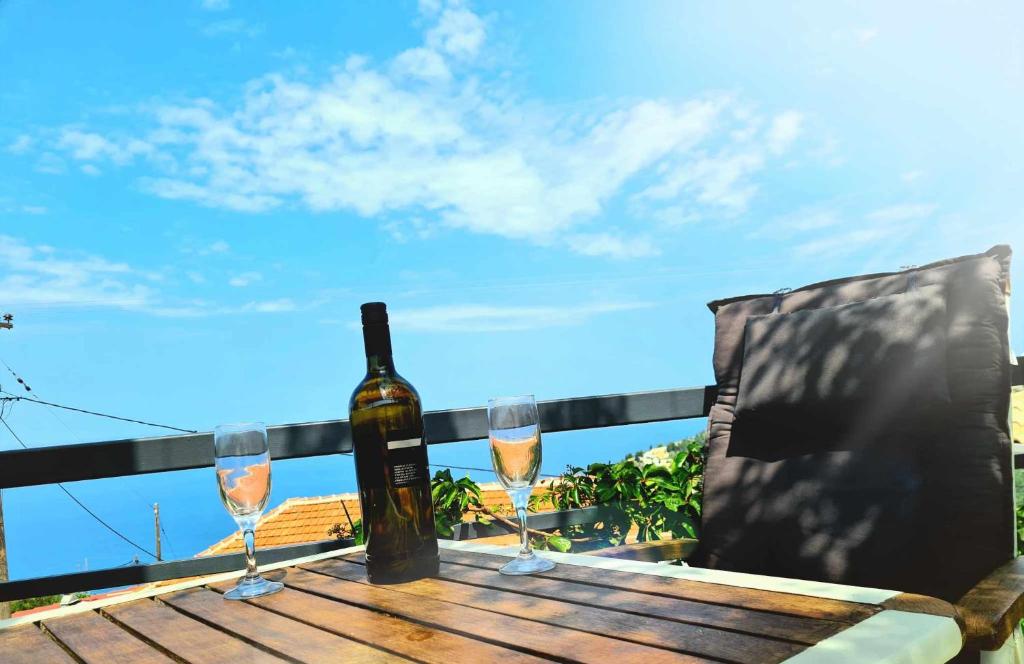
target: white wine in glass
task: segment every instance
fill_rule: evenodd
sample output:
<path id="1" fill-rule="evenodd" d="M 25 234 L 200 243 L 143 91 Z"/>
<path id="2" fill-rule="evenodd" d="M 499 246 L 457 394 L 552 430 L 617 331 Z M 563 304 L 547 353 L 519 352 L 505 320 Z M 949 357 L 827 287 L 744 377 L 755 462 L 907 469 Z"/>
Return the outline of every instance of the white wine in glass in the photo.
<path id="1" fill-rule="evenodd" d="M 502 574 L 517 575 L 530 574 L 549 570 L 556 566 L 551 561 L 537 556 L 531 549 L 527 527 L 527 506 L 530 495 L 539 478 L 542 455 L 541 434 L 536 403 L 532 395 L 491 399 L 488 404 L 489 437 L 493 468 L 498 480 L 508 493 L 518 516 L 520 527 L 521 548 L 517 557 L 499 569 Z"/>
<path id="2" fill-rule="evenodd" d="M 269 447 L 266 429 L 262 422 L 219 426 L 214 431 L 215 463 L 220 497 L 228 512 L 235 520 L 242 532 L 245 546 L 246 572 L 236 587 L 223 595 L 227 599 L 238 600 L 252 598 L 277 592 L 283 588 L 283 584 L 264 579 L 258 572 L 256 561 L 254 533 L 255 527 L 270 497 L 271 477 Z"/>

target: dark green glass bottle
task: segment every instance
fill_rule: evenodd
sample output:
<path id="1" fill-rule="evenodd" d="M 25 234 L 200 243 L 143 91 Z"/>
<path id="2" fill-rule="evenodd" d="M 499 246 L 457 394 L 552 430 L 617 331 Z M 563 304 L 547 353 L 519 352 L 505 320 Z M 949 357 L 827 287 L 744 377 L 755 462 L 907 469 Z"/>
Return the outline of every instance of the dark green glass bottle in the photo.
<path id="1" fill-rule="evenodd" d="M 395 372 L 385 303 L 374 302 L 361 305 L 361 310 L 368 372 L 353 392 L 349 405 L 357 478 L 360 496 L 368 578 L 371 583 L 395 583 L 437 574 L 440 567 L 430 487 L 427 447 L 423 438 L 422 413 L 419 396 L 413 386 Z"/>

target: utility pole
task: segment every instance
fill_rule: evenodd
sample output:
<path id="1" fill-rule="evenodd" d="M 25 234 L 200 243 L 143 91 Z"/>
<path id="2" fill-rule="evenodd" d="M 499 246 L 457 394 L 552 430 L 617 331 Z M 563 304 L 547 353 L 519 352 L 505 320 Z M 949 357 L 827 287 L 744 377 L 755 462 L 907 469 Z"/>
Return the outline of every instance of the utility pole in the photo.
<path id="1" fill-rule="evenodd" d="M 2 499 L 2 490 L 0 490 L 0 582 L 6 582 L 8 579 L 8 571 L 6 545 Z M 0 324 L 0 329 L 13 329 L 13 316 L 9 313 L 5 313 Z M 5 619 L 10 617 L 10 606 L 8 602 L 0 602 L 0 619 Z"/>
<path id="2" fill-rule="evenodd" d="M 6 582 L 8 578 L 6 549 L 4 525 L 2 499 L 0 495 L 0 582 Z M 0 602 L 0 619 L 5 619 L 10 617 L 10 606 L 8 602 Z"/>
<path id="3" fill-rule="evenodd" d="M 155 551 L 156 559 L 158 562 L 162 560 L 161 549 L 161 541 L 160 522 L 159 507 L 159 503 L 153 503 L 155 533 Z"/>

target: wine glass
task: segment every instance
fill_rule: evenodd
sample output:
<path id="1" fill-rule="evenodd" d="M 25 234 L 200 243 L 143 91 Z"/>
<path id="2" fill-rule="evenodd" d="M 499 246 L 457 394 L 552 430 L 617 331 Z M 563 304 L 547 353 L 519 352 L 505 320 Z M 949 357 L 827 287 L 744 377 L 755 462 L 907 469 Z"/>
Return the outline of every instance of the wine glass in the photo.
<path id="1" fill-rule="evenodd" d="M 225 599 L 239 600 L 262 596 L 279 591 L 283 588 L 283 583 L 266 580 L 258 573 L 255 552 L 255 526 L 269 499 L 271 486 L 270 460 L 268 439 L 265 425 L 259 422 L 216 426 L 214 433 L 215 465 L 221 499 L 230 515 L 234 518 L 242 532 L 245 546 L 246 572 L 235 588 L 224 594 Z"/>
<path id="2" fill-rule="evenodd" d="M 519 520 L 521 547 L 518 556 L 499 569 L 502 574 L 521 575 L 547 571 L 556 566 L 551 561 L 537 556 L 531 550 L 527 526 L 527 502 L 538 480 L 541 463 L 541 436 L 537 406 L 532 394 L 523 396 L 495 398 L 488 401 L 489 436 L 493 468 L 498 479 L 509 495 Z"/>

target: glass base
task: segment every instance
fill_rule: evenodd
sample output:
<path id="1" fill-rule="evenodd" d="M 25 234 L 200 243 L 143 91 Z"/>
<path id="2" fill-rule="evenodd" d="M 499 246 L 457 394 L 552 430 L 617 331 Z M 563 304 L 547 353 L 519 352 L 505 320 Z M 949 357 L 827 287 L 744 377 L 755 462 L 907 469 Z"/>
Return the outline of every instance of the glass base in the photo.
<path id="1" fill-rule="evenodd" d="M 283 589 L 284 584 L 279 582 L 269 581 L 260 576 L 253 577 L 255 578 L 244 577 L 240 580 L 237 586 L 224 594 L 224 598 L 230 600 L 243 600 L 267 595 L 275 593 Z"/>
<path id="2" fill-rule="evenodd" d="M 532 551 L 526 555 L 521 554 L 497 570 L 502 574 L 509 575 L 527 575 L 547 571 L 555 568 L 555 563 L 547 559 L 536 556 Z"/>

